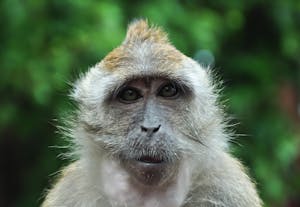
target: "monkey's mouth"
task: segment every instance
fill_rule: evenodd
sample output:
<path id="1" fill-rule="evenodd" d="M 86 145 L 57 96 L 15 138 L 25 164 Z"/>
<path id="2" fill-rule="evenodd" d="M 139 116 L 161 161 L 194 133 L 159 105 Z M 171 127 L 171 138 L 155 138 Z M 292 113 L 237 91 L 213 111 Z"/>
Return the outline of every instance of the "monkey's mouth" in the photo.
<path id="1" fill-rule="evenodd" d="M 160 164 L 164 162 L 164 159 L 160 157 L 156 156 L 152 156 L 146 155 L 147 156 L 143 156 L 137 159 L 137 161 L 145 163 L 154 164 Z"/>
<path id="2" fill-rule="evenodd" d="M 132 176 L 131 178 L 136 182 L 148 186 L 155 186 L 162 185 L 168 181 L 172 177 L 176 174 L 177 170 L 176 163 L 172 162 L 168 159 L 166 155 L 158 153 L 149 155 L 147 154 L 142 155 L 128 159 L 123 160 L 123 165 Z"/>
<path id="3" fill-rule="evenodd" d="M 163 184 L 167 179 L 170 176 L 171 172 L 169 172 L 170 168 L 170 165 L 162 159 L 157 157 L 147 156 L 143 156 L 141 157 L 127 162 L 126 167 L 132 176 L 133 179 L 147 186 L 153 186 Z"/>

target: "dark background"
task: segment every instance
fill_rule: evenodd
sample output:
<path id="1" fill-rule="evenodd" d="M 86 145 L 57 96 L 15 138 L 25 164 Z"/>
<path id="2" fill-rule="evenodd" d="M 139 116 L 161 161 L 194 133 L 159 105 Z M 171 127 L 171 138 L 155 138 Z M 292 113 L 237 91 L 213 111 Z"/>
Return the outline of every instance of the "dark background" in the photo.
<path id="1" fill-rule="evenodd" d="M 200 1 L 192 0 L 171 1 L 165 0 L 137 1 L 55 0 L 50 1 L 32 0 L 1 0 L 0 5 L 0 147 L 0 206 L 40 206 L 44 189 L 49 186 L 54 173 L 69 161 L 60 158 L 59 154 L 66 151 L 62 148 L 52 147 L 67 145 L 55 126 L 60 122 L 55 120 L 63 117 L 74 108 L 68 99 L 69 83 L 75 80 L 78 75 L 102 59 L 107 53 L 120 44 L 125 34 L 127 24 L 133 19 L 143 17 L 155 24 L 163 27 L 169 34 L 170 39 L 178 49 L 202 63 L 214 65 L 214 70 L 224 82 L 224 98 L 228 106 L 226 111 L 234 117 L 233 123 L 240 122 L 236 127 L 236 133 L 247 136 L 238 136 L 232 144 L 232 152 L 242 160 L 256 180 L 260 194 L 267 206 L 300 207 L 300 154 L 299 150 L 300 126 L 300 106 L 299 102 L 300 74 L 300 0 L 253 0 L 249 1 L 229 0 Z"/>

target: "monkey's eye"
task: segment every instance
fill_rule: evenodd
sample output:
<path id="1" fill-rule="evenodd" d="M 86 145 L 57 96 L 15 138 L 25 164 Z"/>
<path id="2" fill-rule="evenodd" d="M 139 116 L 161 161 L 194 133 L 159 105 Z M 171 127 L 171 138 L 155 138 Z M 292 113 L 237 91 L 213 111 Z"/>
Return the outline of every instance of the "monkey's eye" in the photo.
<path id="1" fill-rule="evenodd" d="M 132 103 L 136 101 L 137 100 L 142 97 L 137 89 L 131 87 L 127 87 L 123 89 L 117 94 L 119 95 L 117 95 L 120 101 L 124 103 Z"/>
<path id="2" fill-rule="evenodd" d="M 158 94 L 159 96 L 167 98 L 176 98 L 178 94 L 179 91 L 177 85 L 174 83 L 168 83 L 164 85 L 163 85 L 159 91 Z"/>

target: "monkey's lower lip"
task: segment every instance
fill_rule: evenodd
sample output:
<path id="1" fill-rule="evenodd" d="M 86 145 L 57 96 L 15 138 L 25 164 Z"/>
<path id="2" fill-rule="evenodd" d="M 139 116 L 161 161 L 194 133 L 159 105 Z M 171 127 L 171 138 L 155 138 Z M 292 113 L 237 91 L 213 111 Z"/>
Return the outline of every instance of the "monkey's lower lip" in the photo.
<path id="1" fill-rule="evenodd" d="M 167 178 L 172 177 L 172 176 L 175 171 L 172 164 L 163 160 L 164 159 L 158 159 L 151 157 L 145 156 L 147 157 L 142 157 L 138 159 L 128 160 L 125 164 L 125 166 L 129 172 L 133 175 L 134 180 L 135 180 L 145 185 L 151 186 L 156 185 L 160 185 L 164 183 L 169 179 Z"/>

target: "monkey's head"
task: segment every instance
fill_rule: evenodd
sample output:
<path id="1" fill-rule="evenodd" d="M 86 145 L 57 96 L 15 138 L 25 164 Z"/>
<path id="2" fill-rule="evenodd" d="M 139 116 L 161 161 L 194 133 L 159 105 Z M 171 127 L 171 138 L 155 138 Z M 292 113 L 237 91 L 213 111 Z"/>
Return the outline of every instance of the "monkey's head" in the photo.
<path id="1" fill-rule="evenodd" d="M 79 104 L 79 110 L 76 129 L 79 134 L 78 141 L 82 146 L 82 151 L 93 151 L 93 156 L 109 157 L 118 161 L 123 168 L 129 173 L 134 181 L 147 185 L 163 185 L 173 178 L 177 173 L 180 166 L 194 159 L 205 159 L 207 149 L 213 147 L 213 149 L 223 148 L 226 142 L 221 136 L 223 128 L 219 109 L 216 105 L 216 98 L 211 82 L 207 73 L 199 64 L 184 55 L 170 44 L 165 33 L 159 28 L 149 27 L 146 21 L 140 20 L 130 24 L 126 37 L 122 44 L 111 52 L 98 64 L 90 69 L 76 84 L 72 95 Z"/>

